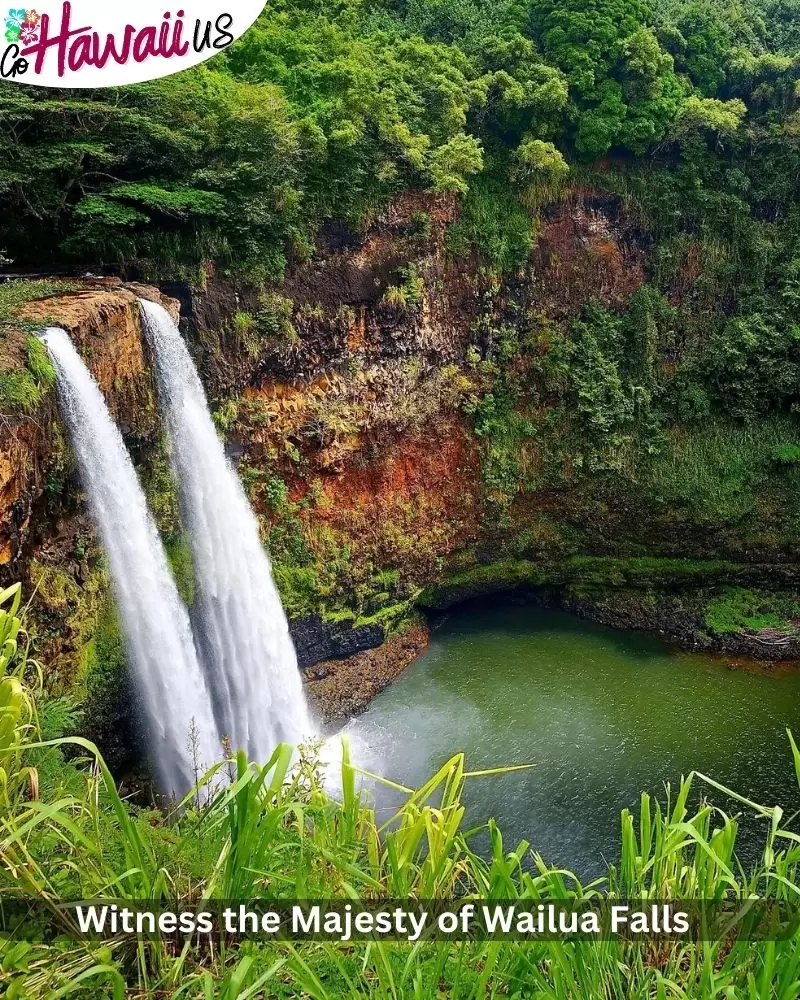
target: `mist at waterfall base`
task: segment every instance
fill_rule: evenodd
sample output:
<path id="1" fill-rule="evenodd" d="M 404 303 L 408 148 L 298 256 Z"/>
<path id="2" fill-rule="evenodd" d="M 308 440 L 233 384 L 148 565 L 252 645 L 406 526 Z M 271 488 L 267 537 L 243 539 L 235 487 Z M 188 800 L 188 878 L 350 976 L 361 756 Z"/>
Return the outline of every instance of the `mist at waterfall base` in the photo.
<path id="1" fill-rule="evenodd" d="M 188 742 L 191 729 L 196 729 L 197 757 L 209 767 L 220 757 L 220 741 L 204 676 L 197 658 L 188 613 L 179 596 L 164 550 L 121 433 L 109 413 L 103 396 L 65 331 L 52 327 L 41 337 L 55 366 L 60 407 L 76 457 L 84 489 L 106 553 L 130 663 L 142 695 L 152 747 L 152 756 L 163 790 L 182 797 L 194 784 L 193 761 Z"/>
<path id="2" fill-rule="evenodd" d="M 141 299 L 146 334 L 154 356 L 159 400 L 170 441 L 170 454 L 178 485 L 183 520 L 189 538 L 196 578 L 196 597 L 192 612 L 198 648 L 212 697 L 219 732 L 230 739 L 233 747 L 245 749 L 252 761 L 265 761 L 281 741 L 295 745 L 314 735 L 315 729 L 309 713 L 286 616 L 272 576 L 271 565 L 260 536 L 258 522 L 216 430 L 200 378 L 176 324 L 162 306 Z"/>

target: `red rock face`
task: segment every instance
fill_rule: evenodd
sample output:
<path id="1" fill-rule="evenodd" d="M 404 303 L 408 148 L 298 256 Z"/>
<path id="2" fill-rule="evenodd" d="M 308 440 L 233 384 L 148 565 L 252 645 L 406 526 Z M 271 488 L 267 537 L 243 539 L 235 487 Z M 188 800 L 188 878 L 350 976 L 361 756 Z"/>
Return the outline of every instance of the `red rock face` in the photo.
<path id="1" fill-rule="evenodd" d="M 402 567 L 407 576 L 422 586 L 437 559 L 449 556 L 475 538 L 480 526 L 479 494 L 481 479 L 480 460 L 476 440 L 461 422 L 453 418 L 441 424 L 426 428 L 423 434 L 402 434 L 390 440 L 374 458 L 349 465 L 340 473 L 327 473 L 320 478 L 325 497 L 315 508 L 313 516 L 328 524 L 353 545 L 359 560 L 371 559 L 377 566 Z"/>
<path id="2" fill-rule="evenodd" d="M 645 280 L 645 264 L 646 236 L 623 210 L 618 199 L 573 190 L 563 202 L 545 211 L 538 242 L 532 255 L 531 270 L 533 300 L 556 318 L 577 314 L 593 298 L 609 308 L 622 308 Z"/>
<path id="3" fill-rule="evenodd" d="M 454 401 L 440 375 L 448 367 L 478 393 L 480 380 L 467 360 L 469 347 L 486 349 L 479 320 L 489 309 L 493 324 L 514 324 L 519 313 L 505 308 L 512 298 L 528 312 L 559 323 L 576 314 L 593 298 L 612 308 L 622 308 L 644 281 L 647 238 L 616 198 L 573 189 L 563 201 L 546 209 L 528 268 L 500 282 L 475 261 L 451 260 L 446 251 L 446 227 L 458 215 L 454 199 L 409 191 L 386 209 L 363 234 L 332 225 L 321 233 L 316 259 L 291 271 L 278 293 L 292 299 L 297 337 L 292 344 L 266 344 L 242 396 L 236 435 L 245 465 L 267 477 L 278 472 L 290 485 L 290 500 L 296 504 L 317 490 L 316 500 L 296 515 L 310 527 L 317 523 L 351 552 L 353 572 L 398 568 L 406 585 L 421 585 L 462 550 L 477 546 L 497 515 L 489 512 L 481 462 L 483 448 L 462 408 L 465 395 Z M 385 300 L 386 287 L 401 280 L 409 262 L 424 281 L 423 297 L 413 308 L 391 307 Z M 214 316 L 215 289 L 210 284 L 197 311 L 202 332 L 204 309 Z M 266 522 L 273 521 L 268 504 L 260 504 Z M 414 229 L 421 216 L 427 221 L 423 235 Z"/>

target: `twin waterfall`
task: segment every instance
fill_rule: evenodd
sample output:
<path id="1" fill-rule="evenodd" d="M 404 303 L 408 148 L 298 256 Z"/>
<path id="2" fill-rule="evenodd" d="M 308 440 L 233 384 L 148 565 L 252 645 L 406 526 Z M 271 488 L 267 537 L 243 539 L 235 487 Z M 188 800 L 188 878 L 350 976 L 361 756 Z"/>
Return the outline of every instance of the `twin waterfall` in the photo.
<path id="1" fill-rule="evenodd" d="M 287 623 L 255 518 L 238 478 L 217 435 L 198 374 L 175 324 L 162 306 L 141 301 L 145 331 L 154 355 L 159 399 L 170 442 L 171 459 L 178 483 L 183 521 L 191 543 L 197 596 L 190 616 L 177 591 L 162 544 L 129 455 L 97 385 L 63 329 L 51 328 L 42 337 L 56 367 L 59 399 L 90 506 L 108 558 L 130 662 L 141 691 L 154 746 L 154 760 L 164 790 L 182 796 L 195 781 L 198 761 L 206 767 L 223 758 L 223 739 L 244 750 L 252 760 L 264 761 L 281 741 L 296 744 L 314 733 Z"/>

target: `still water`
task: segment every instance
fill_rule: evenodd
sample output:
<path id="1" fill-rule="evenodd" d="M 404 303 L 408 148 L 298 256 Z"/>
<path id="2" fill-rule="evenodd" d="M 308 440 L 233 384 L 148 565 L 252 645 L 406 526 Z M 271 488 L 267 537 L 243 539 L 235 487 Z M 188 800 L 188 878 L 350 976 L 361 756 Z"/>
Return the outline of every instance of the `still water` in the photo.
<path id="1" fill-rule="evenodd" d="M 761 804 L 781 804 L 790 815 L 800 806 L 786 727 L 800 737 L 800 672 L 729 669 L 724 660 L 674 651 L 654 637 L 604 628 L 563 613 L 531 607 L 499 606 L 455 611 L 435 633 L 429 650 L 352 725 L 356 742 L 365 745 L 366 762 L 394 780 L 412 786 L 420 784 L 457 751 L 464 750 L 469 770 L 520 763 L 535 764 L 531 771 L 471 780 L 467 789 L 468 822 L 477 824 L 494 815 L 510 848 L 523 838 L 551 864 L 565 866 L 584 876 L 595 875 L 619 854 L 619 813 L 624 806 L 636 810 L 643 789 L 664 797 L 664 784 L 697 769 Z M 741 849 L 745 859 L 759 849 L 766 825 L 750 822 L 743 831 Z M 710 800 L 728 806 L 722 795 L 709 788 Z"/>

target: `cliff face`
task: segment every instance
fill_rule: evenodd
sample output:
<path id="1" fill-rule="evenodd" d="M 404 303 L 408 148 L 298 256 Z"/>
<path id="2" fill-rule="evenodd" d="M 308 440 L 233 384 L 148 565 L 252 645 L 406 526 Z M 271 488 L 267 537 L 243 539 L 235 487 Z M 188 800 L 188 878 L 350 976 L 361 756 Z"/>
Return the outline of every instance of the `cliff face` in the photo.
<path id="1" fill-rule="evenodd" d="M 485 468 L 486 442 L 477 434 L 471 410 L 492 394 L 492 375 L 482 360 L 492 354 L 499 333 L 534 313 L 541 324 L 563 322 L 592 300 L 619 309 L 644 281 L 647 240 L 615 200 L 576 192 L 546 213 L 529 268 L 501 283 L 476 261 L 451 260 L 446 250 L 446 229 L 457 213 L 452 199 L 409 193 L 391 206 L 365 235 L 332 227 L 322 234 L 315 260 L 290 272 L 280 290 L 234 290 L 223 280 L 213 280 L 185 303 L 213 389 L 229 398 L 220 408 L 220 418 L 241 458 L 240 464 L 254 503 L 268 526 L 291 607 L 303 611 L 305 583 L 346 602 L 360 614 L 375 613 L 389 597 L 406 600 L 454 560 L 481 561 L 493 545 L 498 518 Z M 503 506 L 502 521 L 509 527 L 513 504 Z M 319 579 L 299 573 L 298 563 L 314 570 Z M 284 547 L 295 549 L 295 560 L 281 558 Z M 285 496 L 274 480 L 278 476 L 288 488 Z"/>
<path id="2" fill-rule="evenodd" d="M 22 306 L 21 323 L 65 326 L 99 382 L 139 465 L 153 510 L 170 544 L 177 572 L 185 574 L 174 491 L 166 471 L 147 353 L 139 325 L 136 296 L 158 298 L 178 315 L 203 373 L 221 429 L 260 519 L 305 668 L 321 697 L 356 709 L 422 646 L 414 608 L 445 605 L 465 596 L 524 586 L 536 600 L 555 600 L 614 623 L 656 627 L 692 642 L 724 645 L 705 628 L 706 609 L 732 579 L 741 588 L 769 589 L 773 566 L 784 566 L 778 587 L 787 600 L 796 592 L 791 524 L 772 509 L 757 521 L 713 515 L 658 494 L 643 473 L 600 466 L 592 472 L 576 446 L 566 446 L 574 417 L 568 397 L 554 394 L 561 370 L 548 368 L 559 344 L 569 343 L 570 324 L 590 302 L 622 316 L 646 281 L 654 252 L 648 235 L 618 199 L 573 189 L 562 201 L 545 209 L 528 267 L 501 280 L 475 260 L 451 259 L 446 230 L 458 213 L 453 199 L 411 192 L 399 199 L 362 234 L 334 224 L 322 231 L 314 259 L 291 269 L 281 287 L 245 288 L 209 270 L 204 287 L 165 286 L 165 292 L 107 280 Z M 57 690 L 104 669 L 115 636 L 101 561 L 49 391 L 34 414 L 6 420 L 0 447 L 0 574 L 38 585 L 36 606 L 43 653 Z M 692 294 L 692 261 L 688 258 L 675 281 L 675 301 Z M 655 365 L 675 365 L 675 348 L 656 354 Z M 362 699 L 352 697 L 357 677 L 372 678 Z M 794 653 L 794 638 L 784 636 L 777 655 Z M 372 659 L 359 651 L 390 642 Z"/>
<path id="3" fill-rule="evenodd" d="M 35 593 L 33 612 L 39 655 L 47 665 L 47 684 L 56 693 L 75 688 L 85 694 L 90 665 L 90 654 L 99 622 L 110 601 L 106 576 L 93 525 L 85 507 L 72 456 L 60 422 L 54 388 L 50 387 L 33 412 L 5 415 L 0 440 L 0 578 L 4 582 L 23 580 L 27 593 Z M 20 307 L 14 319 L 17 329 L 31 332 L 56 324 L 67 330 L 102 389 L 111 411 L 136 455 L 151 450 L 160 432 L 149 362 L 140 326 L 137 296 L 159 301 L 177 317 L 178 305 L 154 288 L 110 281 L 88 282 L 78 290 L 72 282 L 66 292 L 51 291 L 46 298 L 35 298 Z M 35 296 L 38 285 L 33 284 L 29 292 Z"/>
<path id="4" fill-rule="evenodd" d="M 482 567 L 497 565 L 488 590 L 519 586 L 517 564 L 537 566 L 525 584 L 537 599 L 557 601 L 610 622 L 658 629 L 690 643 L 780 657 L 799 654 L 794 626 L 796 529 L 787 484 L 763 458 L 739 481 L 719 456 L 736 445 L 738 429 L 702 423 L 662 427 L 649 459 L 630 436 L 593 455 L 581 439 L 581 412 L 601 425 L 627 360 L 613 369 L 605 357 L 585 382 L 567 393 L 560 386 L 586 359 L 566 353 L 578 334 L 572 325 L 589 308 L 626 324 L 647 376 L 656 382 L 677 368 L 685 348 L 648 313 L 648 281 L 661 251 L 620 199 L 576 189 L 542 212 L 538 238 L 526 268 L 501 280 L 475 260 L 452 259 L 446 229 L 458 213 L 451 199 L 408 192 L 360 235 L 333 225 L 321 234 L 315 259 L 291 271 L 280 289 L 237 289 L 214 277 L 185 303 L 205 369 L 219 397 L 219 419 L 239 457 L 240 470 L 263 522 L 285 601 L 293 615 L 321 614 L 392 627 L 414 606 L 474 593 Z M 738 589 L 734 603 L 769 604 L 768 591 L 779 590 L 783 632 L 774 645 L 743 634 L 739 622 L 724 634 L 707 625 L 728 586 Z M 704 276 L 690 242 L 660 309 L 693 307 Z"/>
<path id="5" fill-rule="evenodd" d="M 127 437 L 152 440 L 157 428 L 151 379 L 138 318 L 137 295 L 160 301 L 177 317 L 177 303 L 164 296 L 156 289 L 132 285 L 124 288 L 110 280 L 104 286 L 28 302 L 19 311 L 17 320 L 35 327 L 57 324 L 67 330 L 106 396 L 110 410 Z M 45 509 L 35 516 L 44 498 L 48 479 L 67 459 L 60 436 L 54 395 L 50 392 L 36 413 L 17 419 L 7 418 L 0 446 L 0 566 L 7 568 L 5 575 L 13 574 L 15 564 L 39 537 L 43 539 L 51 533 Z"/>

